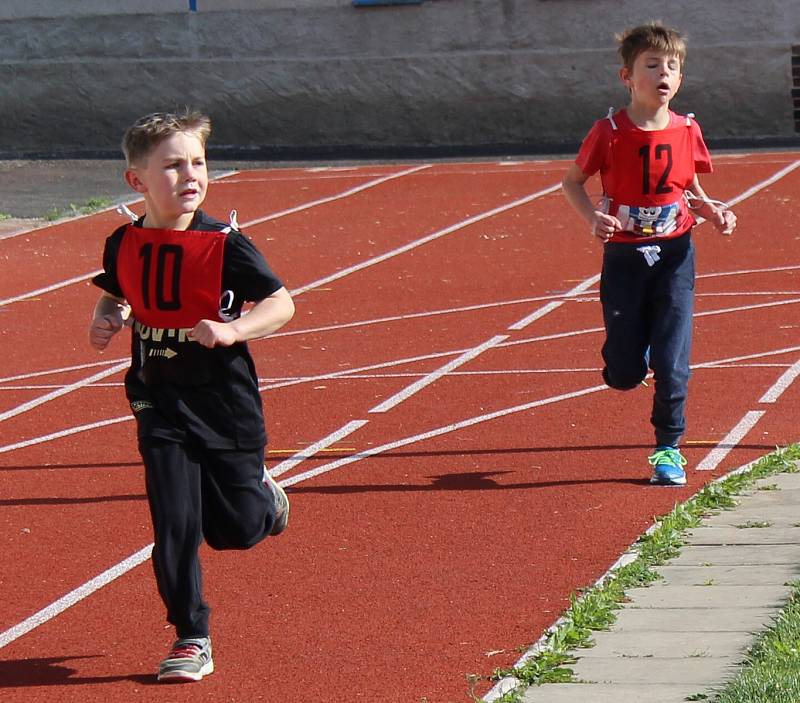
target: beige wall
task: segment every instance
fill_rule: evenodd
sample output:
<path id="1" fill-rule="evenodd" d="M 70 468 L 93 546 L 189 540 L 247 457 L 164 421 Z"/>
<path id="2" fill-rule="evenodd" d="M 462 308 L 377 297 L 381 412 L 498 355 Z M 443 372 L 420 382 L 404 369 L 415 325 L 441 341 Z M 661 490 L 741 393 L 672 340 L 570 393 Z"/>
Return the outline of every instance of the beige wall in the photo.
<path id="1" fill-rule="evenodd" d="M 627 96 L 618 80 L 613 33 L 654 17 L 654 3 L 629 0 L 429 0 L 418 6 L 355 8 L 346 0 L 197 0 L 199 12 L 188 12 L 189 0 L 139 0 L 132 2 L 93 0 L 2 0 L 0 22 L 0 155 L 116 152 L 121 130 L 142 113 L 191 103 L 209 112 L 216 124 L 212 145 L 237 147 L 257 155 L 311 151 L 334 154 L 416 148 L 510 150 L 571 149 L 609 105 L 621 105 Z M 709 140 L 790 141 L 795 138 L 792 97 L 791 47 L 800 43 L 800 0 L 672 0 L 658 5 L 657 17 L 688 32 L 690 43 L 684 85 L 673 107 L 695 113 Z"/>

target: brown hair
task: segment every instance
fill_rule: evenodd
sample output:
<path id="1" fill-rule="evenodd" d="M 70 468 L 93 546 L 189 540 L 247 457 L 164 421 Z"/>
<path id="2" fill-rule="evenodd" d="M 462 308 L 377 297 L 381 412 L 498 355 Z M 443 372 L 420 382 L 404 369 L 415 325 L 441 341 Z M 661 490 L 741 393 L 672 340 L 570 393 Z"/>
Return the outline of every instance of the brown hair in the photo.
<path id="1" fill-rule="evenodd" d="M 676 30 L 668 28 L 656 20 L 625 31 L 616 37 L 619 44 L 618 51 L 626 68 L 631 71 L 635 60 L 642 52 L 650 50 L 657 51 L 669 56 L 678 56 L 682 69 L 686 55 L 686 38 Z"/>
<path id="2" fill-rule="evenodd" d="M 139 119 L 130 127 L 125 132 L 122 143 L 122 149 L 129 167 L 146 159 L 152 149 L 165 139 L 178 132 L 190 132 L 196 134 L 204 146 L 211 132 L 211 122 L 209 116 L 191 109 L 187 108 L 181 112 L 171 113 L 156 112 L 144 116 Z"/>

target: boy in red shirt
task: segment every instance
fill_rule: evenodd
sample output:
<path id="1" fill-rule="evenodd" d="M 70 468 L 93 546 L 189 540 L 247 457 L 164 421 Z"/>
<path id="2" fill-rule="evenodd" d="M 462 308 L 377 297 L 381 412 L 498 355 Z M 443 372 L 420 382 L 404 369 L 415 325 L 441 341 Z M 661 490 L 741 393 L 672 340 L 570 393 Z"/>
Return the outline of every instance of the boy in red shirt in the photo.
<path id="1" fill-rule="evenodd" d="M 692 115 L 682 116 L 671 111 L 668 106 L 680 87 L 686 48 L 682 35 L 656 22 L 628 30 L 618 39 L 623 66 L 618 74 L 631 93 L 628 107 L 596 122 L 584 140 L 576 160 L 563 179 L 563 190 L 569 202 L 590 225 L 592 234 L 604 242 L 603 265 L 600 291 L 606 331 L 603 378 L 610 387 L 621 390 L 635 389 L 653 368 L 655 388 L 651 421 L 655 429 L 656 450 L 648 457 L 653 469 L 651 483 L 659 485 L 685 485 L 685 459 L 677 446 L 684 432 L 694 300 L 694 247 L 690 232 L 695 220 L 690 208 L 709 221 L 723 234 L 731 234 L 736 225 L 736 216 L 722 204 L 708 199 L 696 175 L 712 171 L 711 160 L 699 127 Z M 603 200 L 599 205 L 592 202 L 585 189 L 585 182 L 599 170 L 603 187 Z"/>
<path id="2" fill-rule="evenodd" d="M 204 539 L 213 549 L 246 549 L 286 528 L 289 511 L 288 497 L 263 466 L 266 435 L 258 378 L 246 342 L 273 333 L 290 320 L 295 309 L 291 297 L 258 250 L 234 225 L 217 221 L 200 210 L 209 183 L 204 148 L 212 126 L 207 116 L 188 110 L 179 114 L 155 113 L 143 117 L 127 130 L 122 144 L 127 161 L 125 181 L 145 198 L 145 215 L 119 228 L 106 240 L 102 272 L 92 280 L 102 290 L 89 330 L 89 341 L 96 350 L 104 350 L 121 327 L 129 305 L 132 319 L 131 366 L 125 378 L 126 394 L 135 417 L 154 535 L 152 558 L 158 589 L 178 638 L 159 666 L 159 681 L 197 681 L 214 670 L 209 625 L 209 607 L 204 599 L 198 548 Z M 244 316 L 241 309 L 246 300 L 254 304 Z"/>

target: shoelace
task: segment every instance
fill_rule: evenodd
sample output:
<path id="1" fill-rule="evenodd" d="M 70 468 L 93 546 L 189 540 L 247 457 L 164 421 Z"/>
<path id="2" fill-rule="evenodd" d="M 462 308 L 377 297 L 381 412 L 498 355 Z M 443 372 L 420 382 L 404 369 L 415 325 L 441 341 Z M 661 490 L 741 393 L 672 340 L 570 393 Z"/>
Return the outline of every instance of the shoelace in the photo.
<path id="1" fill-rule="evenodd" d="M 193 644 L 184 644 L 173 648 L 170 652 L 168 658 L 171 659 L 192 658 L 200 654 L 202 649 L 199 645 Z"/>
<path id="2" fill-rule="evenodd" d="M 681 455 L 677 449 L 665 449 L 654 452 L 648 459 L 649 463 L 654 466 L 660 463 L 668 463 L 677 466 L 682 466 L 687 463 L 687 459 Z"/>

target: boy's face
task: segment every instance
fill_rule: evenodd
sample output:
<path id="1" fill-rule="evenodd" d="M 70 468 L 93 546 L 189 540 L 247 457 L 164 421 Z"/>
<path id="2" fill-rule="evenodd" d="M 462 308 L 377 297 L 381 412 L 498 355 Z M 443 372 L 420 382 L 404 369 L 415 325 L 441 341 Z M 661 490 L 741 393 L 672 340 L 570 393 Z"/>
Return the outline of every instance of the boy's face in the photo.
<path id="1" fill-rule="evenodd" d="M 631 101 L 655 107 L 667 105 L 677 92 L 681 84 L 682 77 L 681 68 L 681 62 L 678 56 L 665 54 L 654 50 L 645 50 L 635 58 L 632 68 L 624 67 L 620 70 L 620 76 L 623 82 L 631 90 Z"/>
<path id="2" fill-rule="evenodd" d="M 201 205 L 206 195 L 208 179 L 204 145 L 194 132 L 178 132 L 167 137 L 150 152 L 145 162 L 137 164 L 126 170 L 125 179 L 133 189 L 144 195 L 147 208 L 146 221 L 149 226 L 184 229 L 190 224 L 194 213 Z"/>

